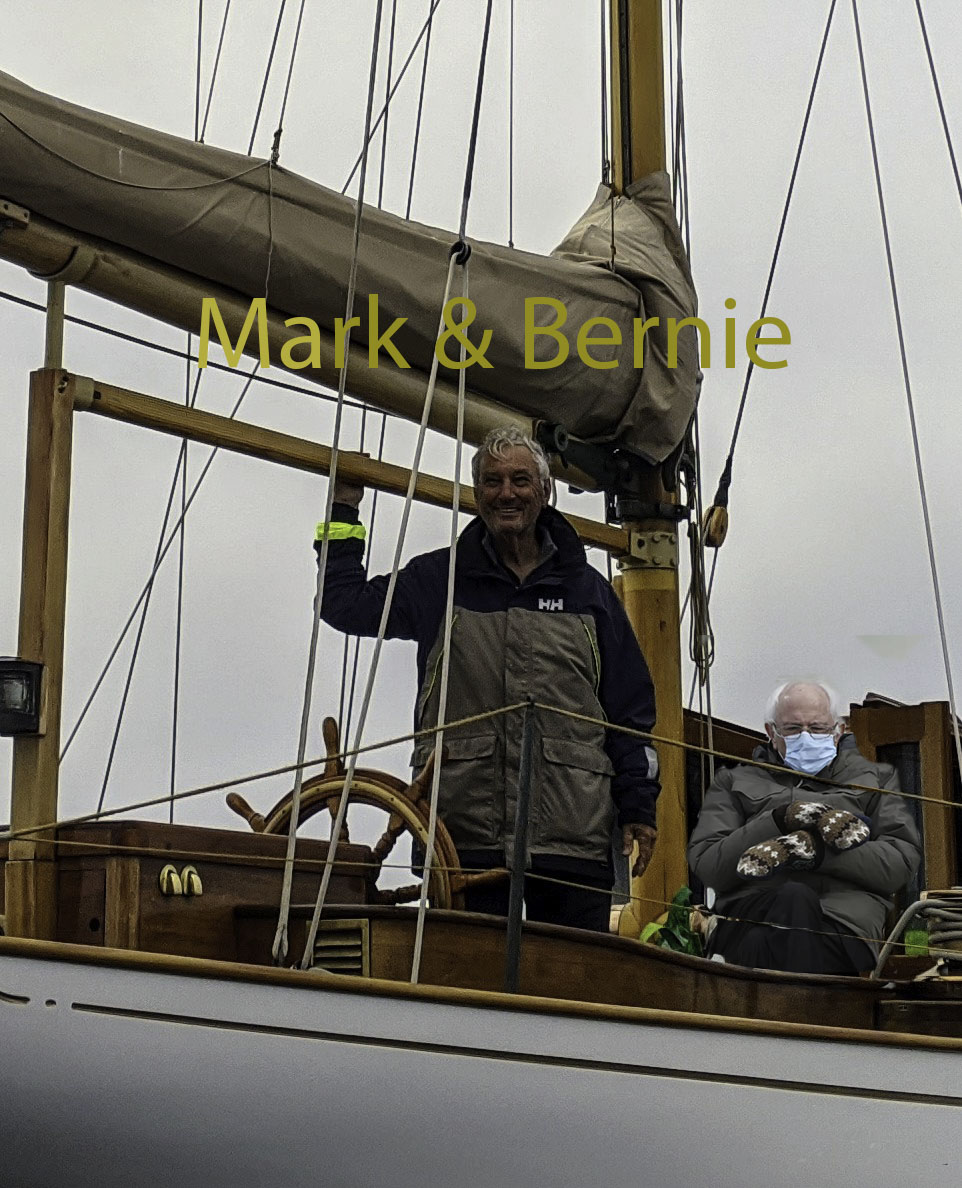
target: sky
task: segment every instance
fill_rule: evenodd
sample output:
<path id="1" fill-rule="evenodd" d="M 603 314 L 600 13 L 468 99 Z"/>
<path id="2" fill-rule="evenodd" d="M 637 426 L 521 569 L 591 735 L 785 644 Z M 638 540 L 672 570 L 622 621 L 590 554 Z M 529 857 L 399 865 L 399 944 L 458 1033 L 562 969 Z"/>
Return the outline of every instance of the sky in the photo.
<path id="1" fill-rule="evenodd" d="M 945 699 L 946 686 L 849 2 L 839 0 L 768 307 L 793 333 L 784 370 L 755 372 L 736 452 L 729 537 L 719 554 L 712 598 L 714 710 L 721 717 L 758 728 L 770 688 L 790 676 L 822 677 L 852 701 L 873 690 L 904 701 Z M 256 461 L 219 455 L 189 516 L 185 538 L 179 709 L 173 783 L 180 790 L 289 763 L 296 753 L 314 590 L 313 529 L 323 512 L 326 481 Z M 829 3 L 825 0 L 685 0 L 683 45 L 692 263 L 702 316 L 719 336 L 732 297 L 741 329 L 758 316 Z M 962 531 L 955 513 L 955 443 L 962 435 L 954 336 L 962 297 L 962 214 L 912 1 L 875 0 L 860 6 L 868 75 L 951 658 L 962 648 Z M 508 0 L 496 0 L 469 228 L 471 236 L 505 243 L 548 252 L 591 201 L 600 173 L 599 6 L 592 0 L 529 0 L 516 4 L 513 210 L 508 203 Z M 11 8 L 0 47 L 0 69 L 64 99 L 190 138 L 194 135 L 198 11 L 196 2 L 39 0 L 28 7 Z M 149 573 L 178 450 L 175 441 L 81 415 L 76 420 L 71 522 L 64 726 L 70 732 Z M 374 0 L 331 6 L 307 0 L 284 124 L 281 164 L 339 190 L 361 145 Z M 444 228 L 457 223 L 483 11 L 481 0 L 442 0 L 435 21 L 411 216 Z M 105 795 L 108 808 L 166 793 L 171 785 L 177 562 L 176 549 L 158 576 Z M 43 315 L 0 297 L 0 469 L 5 506 L 0 521 L 0 654 L 16 654 L 28 372 L 43 361 Z M 275 0 L 234 0 L 209 108 L 205 141 L 246 153 L 278 11 Z M 68 325 L 65 363 L 74 372 L 178 401 L 195 374 L 182 360 Z M 129 635 L 63 761 L 61 815 L 92 811 L 100 795 L 133 641 Z M 726 454 L 744 378 L 743 362 L 728 370 L 717 352 L 703 384 L 700 423 L 705 495 L 710 498 Z M 407 732 L 415 689 L 413 644 L 386 647 L 366 735 L 372 741 Z M 955 0 L 923 3 L 951 134 L 962 139 L 962 35 Z M 242 411 L 251 421 L 329 442 L 332 406 L 316 398 L 256 384 Z M 384 167 L 383 205 L 402 212 L 407 195 L 420 64 L 417 56 L 392 105 Z M 67 312 L 182 350 L 185 334 L 72 290 Z M 255 156 L 270 152 L 299 6 L 288 3 L 254 145 Z M 308 755 L 320 753 L 320 717 L 338 710 L 343 650 L 339 638 L 324 629 Z M 369 546 L 375 572 L 390 565 L 401 501 L 381 496 Z M 445 512 L 417 507 L 404 556 L 438 546 L 448 538 Z M 225 2 L 205 0 L 201 48 L 201 109 L 205 106 Z M 402 61 L 427 12 L 428 0 L 399 0 L 396 41 Z M 177 820 L 229 825 L 221 793 L 180 803 Z M 199 405 L 224 412 L 240 393 L 239 377 L 205 375 Z M 44 285 L 18 269 L 0 263 L 0 292 L 41 302 Z M 392 418 L 384 456 L 400 464 L 410 460 L 415 429 Z M 453 445 L 433 436 L 424 469 L 450 476 Z M 288 788 L 284 777 L 251 785 L 246 797 L 264 810 Z M 561 490 L 559 507 L 599 518 L 600 499 Z M 0 820 L 8 809 L 11 743 L 0 739 Z M 404 775 L 409 746 L 384 751 L 375 764 Z M 361 426 L 351 414 L 341 444 L 356 449 Z M 190 447 L 188 475 L 197 477 L 208 451 Z M 380 417 L 369 424 L 366 448 L 376 451 Z M 380 142 L 371 169 L 380 176 Z"/>

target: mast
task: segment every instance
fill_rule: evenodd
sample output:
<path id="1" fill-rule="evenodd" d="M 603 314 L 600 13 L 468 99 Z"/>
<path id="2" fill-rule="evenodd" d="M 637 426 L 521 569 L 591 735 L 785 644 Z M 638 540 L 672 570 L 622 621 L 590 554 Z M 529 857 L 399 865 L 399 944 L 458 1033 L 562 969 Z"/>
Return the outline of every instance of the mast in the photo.
<path id="1" fill-rule="evenodd" d="M 29 403 L 19 638 L 19 657 L 43 664 L 40 734 L 14 738 L 11 810 L 11 828 L 15 833 L 49 823 L 57 819 L 67 565 L 67 549 L 73 421 L 73 398 L 61 366 L 64 301 L 64 283 L 53 279 L 48 287 L 45 369 L 31 374 Z M 57 876 L 52 831 L 11 839 L 5 871 L 5 924 L 7 935 L 56 939 Z"/>
<path id="2" fill-rule="evenodd" d="M 682 706 L 677 521 L 664 513 L 677 499 L 665 489 L 659 467 L 643 466 L 631 506 L 638 515 L 624 522 L 632 541 L 631 553 L 619 560 L 621 594 L 625 609 L 651 670 L 657 701 L 656 735 L 682 743 L 685 735 Z M 611 107 L 613 184 L 619 194 L 638 179 L 666 168 L 662 0 L 610 0 L 612 103 Z M 639 931 L 642 924 L 660 915 L 679 887 L 687 882 L 686 844 L 688 835 L 685 790 L 685 753 L 681 745 L 663 745 L 658 749 L 662 790 L 658 806 L 658 841 L 652 861 L 642 879 L 632 879 L 630 910 Z"/>

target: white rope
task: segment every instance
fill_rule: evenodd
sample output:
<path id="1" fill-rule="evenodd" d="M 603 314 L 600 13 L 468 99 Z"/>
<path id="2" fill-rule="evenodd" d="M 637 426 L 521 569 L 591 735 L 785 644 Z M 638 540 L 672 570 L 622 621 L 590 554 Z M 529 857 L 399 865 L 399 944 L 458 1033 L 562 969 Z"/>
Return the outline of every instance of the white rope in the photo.
<path id="1" fill-rule="evenodd" d="M 303 762 L 306 749 L 329 547 L 329 535 L 324 534 L 318 568 L 311 638 L 299 735 L 296 772 L 287 845 L 278 923 L 272 948 L 273 961 L 279 965 L 286 959 L 288 951 L 288 925 L 292 892 L 294 857 L 303 778 Z M 360 235 L 367 167 L 383 0 L 378 0 L 371 57 L 359 189 L 356 204 L 351 262 L 346 301 L 344 359 L 340 370 L 325 512 L 325 522 L 330 522 L 337 469 L 339 445 L 346 387 Z"/>
<path id="2" fill-rule="evenodd" d="M 382 613 L 355 733 L 355 747 L 359 746 L 365 726 L 381 651 L 393 602 L 401 556 L 404 544 L 420 466 L 421 457 L 436 386 L 439 361 L 435 351 L 430 374 L 397 541 Z M 347 768 L 337 813 L 333 822 L 328 852 L 300 967 L 306 970 L 313 966 L 313 952 L 320 919 L 326 899 L 357 760 L 354 753 Z M 445 327 L 444 312 L 449 299 L 456 260 L 452 254 L 449 264 L 436 340 L 440 338 Z"/>
<path id="3" fill-rule="evenodd" d="M 462 338 L 458 390 L 456 446 L 452 500 L 447 589 L 445 608 L 437 726 L 434 742 L 434 761 L 429 813 L 428 835 L 423 864 L 424 872 L 419 903 L 410 983 L 417 984 L 419 977 L 425 920 L 435 849 L 443 740 L 446 719 L 454 598 L 460 500 L 460 481 L 464 423 L 466 343 Z M 468 300 L 468 260 L 463 264 L 463 280 L 462 295 L 464 302 Z"/>

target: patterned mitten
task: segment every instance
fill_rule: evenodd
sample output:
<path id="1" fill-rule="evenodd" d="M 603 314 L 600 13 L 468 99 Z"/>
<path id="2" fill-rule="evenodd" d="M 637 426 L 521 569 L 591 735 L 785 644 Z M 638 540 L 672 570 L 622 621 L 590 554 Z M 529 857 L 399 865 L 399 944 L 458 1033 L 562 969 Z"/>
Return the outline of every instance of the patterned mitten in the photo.
<path id="1" fill-rule="evenodd" d="M 737 872 L 741 877 L 751 879 L 766 879 L 782 868 L 797 870 L 810 870 L 815 868 L 819 859 L 818 844 L 810 832 L 798 830 L 771 839 L 746 849 L 737 863 Z"/>
<path id="2" fill-rule="evenodd" d="M 870 839 L 870 825 L 866 818 L 843 809 L 831 807 L 821 802 L 795 801 L 775 812 L 776 822 L 787 831 L 802 829 L 816 831 L 828 848 L 836 852 L 842 852 L 853 849 Z"/>

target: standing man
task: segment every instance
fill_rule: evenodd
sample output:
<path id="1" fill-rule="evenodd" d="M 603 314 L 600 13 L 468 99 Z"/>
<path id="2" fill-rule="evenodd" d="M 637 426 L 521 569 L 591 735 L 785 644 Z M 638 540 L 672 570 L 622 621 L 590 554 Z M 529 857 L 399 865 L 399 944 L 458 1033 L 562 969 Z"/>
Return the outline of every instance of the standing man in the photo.
<path id="1" fill-rule="evenodd" d="M 478 515 L 458 537 L 447 720 L 457 720 L 527 700 L 577 713 L 595 723 L 537 709 L 529 820 L 529 872 L 525 892 L 528 918 L 607 932 L 612 884 L 611 833 L 617 819 L 625 855 L 639 847 L 633 873 L 640 875 L 650 860 L 656 837 L 657 758 L 646 740 L 606 730 L 598 720 L 648 733 L 655 721 L 654 691 L 648 670 L 627 618 L 608 582 L 588 564 L 584 549 L 565 517 L 549 506 L 550 478 L 545 452 L 531 439 L 512 427 L 491 431 L 471 462 Z M 512 854 L 521 742 L 519 712 L 495 716 L 445 733 L 439 811 L 466 869 L 501 867 Z M 330 525 L 319 524 L 317 542 L 331 536 L 322 617 L 344 633 L 377 635 L 388 577 L 366 579 L 362 565 L 364 531 L 357 515 L 364 488 L 338 480 Z M 448 549 L 415 556 L 399 573 L 386 636 L 417 641 L 419 690 L 415 713 L 416 729 L 437 724 Z M 507 914 L 508 882 L 471 890 L 467 899 L 468 910 Z M 420 769 L 429 757 L 433 739 L 416 745 L 413 764 Z"/>
<path id="2" fill-rule="evenodd" d="M 876 943 L 882 940 L 891 896 L 906 884 L 920 864 L 921 846 L 909 802 L 899 795 L 898 777 L 892 767 L 865 759 L 843 728 L 832 691 L 818 683 L 795 681 L 777 687 L 767 707 L 765 727 L 770 744 L 757 749 L 754 757 L 776 769 L 746 764 L 719 770 L 708 792 L 689 844 L 688 861 L 699 878 L 716 892 L 715 910 L 721 915 L 710 948 L 732 963 L 759 968 L 826 974 L 855 974 L 874 968 Z"/>

